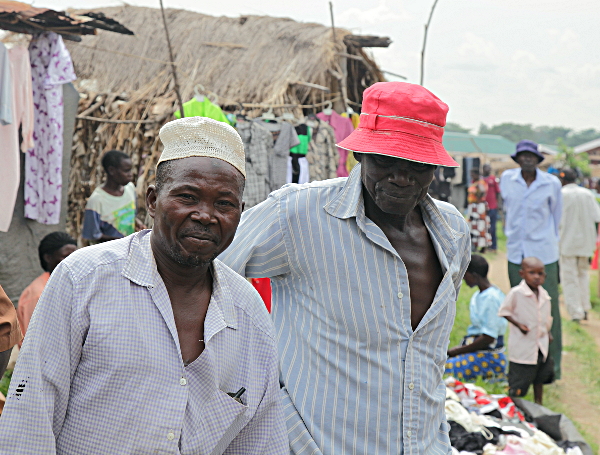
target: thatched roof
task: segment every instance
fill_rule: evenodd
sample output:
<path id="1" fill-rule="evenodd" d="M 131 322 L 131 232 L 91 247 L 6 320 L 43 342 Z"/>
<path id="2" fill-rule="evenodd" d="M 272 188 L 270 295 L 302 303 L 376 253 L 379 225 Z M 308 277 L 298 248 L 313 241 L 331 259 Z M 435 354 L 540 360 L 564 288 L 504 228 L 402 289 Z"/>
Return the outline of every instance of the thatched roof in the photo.
<path id="1" fill-rule="evenodd" d="M 320 24 L 301 23 L 288 19 L 263 16 L 215 17 L 183 10 L 166 9 L 167 21 L 175 54 L 183 99 L 189 99 L 193 94 L 193 86 L 198 83 L 220 96 L 219 104 L 231 102 L 275 104 L 280 103 L 296 103 L 305 104 L 320 100 L 327 93 L 300 83 L 318 84 L 340 92 L 338 81 L 344 75 L 353 81 L 348 84 L 348 98 L 360 103 L 363 89 L 384 78 L 375 64 L 362 49 L 343 42 L 349 31 L 336 29 L 336 43 L 333 42 L 331 28 Z M 68 44 L 79 78 L 96 80 L 99 91 L 116 93 L 143 90 L 157 81 L 157 75 L 166 74 L 169 59 L 160 9 L 128 6 L 94 9 L 117 20 L 135 32 L 136 36 L 122 36 L 101 32 L 96 36 L 84 37 L 82 44 Z M 355 57 L 345 58 L 349 53 Z"/>

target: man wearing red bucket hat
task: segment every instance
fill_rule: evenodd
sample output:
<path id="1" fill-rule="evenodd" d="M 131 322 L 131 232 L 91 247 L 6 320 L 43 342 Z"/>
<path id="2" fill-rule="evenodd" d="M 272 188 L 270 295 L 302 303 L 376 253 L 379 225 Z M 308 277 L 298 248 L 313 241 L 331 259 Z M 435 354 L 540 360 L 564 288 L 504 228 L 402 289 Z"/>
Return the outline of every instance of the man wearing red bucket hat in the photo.
<path id="1" fill-rule="evenodd" d="M 282 397 L 292 454 L 451 454 L 445 411 L 445 387 L 442 380 L 450 332 L 454 321 L 456 297 L 470 257 L 470 233 L 464 218 L 452 205 L 432 199 L 427 193 L 436 166 L 458 166 L 443 148 L 442 138 L 448 106 L 421 86 L 405 83 L 377 83 L 365 91 L 359 127 L 338 146 L 353 152 L 359 162 L 348 177 L 300 185 L 287 185 L 244 214 L 232 246 L 222 254 L 221 260 L 246 277 L 271 277 L 273 289 L 272 312 L 277 330 L 281 371 Z"/>

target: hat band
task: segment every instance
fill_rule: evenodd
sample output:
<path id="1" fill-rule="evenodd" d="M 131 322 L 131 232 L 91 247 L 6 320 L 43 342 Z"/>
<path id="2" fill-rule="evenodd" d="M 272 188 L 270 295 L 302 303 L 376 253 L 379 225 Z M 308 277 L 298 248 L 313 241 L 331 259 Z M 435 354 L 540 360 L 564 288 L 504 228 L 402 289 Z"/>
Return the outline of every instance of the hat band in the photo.
<path id="1" fill-rule="evenodd" d="M 405 117 L 385 116 L 374 114 L 361 113 L 359 127 L 360 128 L 376 131 L 389 131 L 406 133 L 424 137 L 441 143 L 444 131 L 443 127 L 424 121 Z"/>

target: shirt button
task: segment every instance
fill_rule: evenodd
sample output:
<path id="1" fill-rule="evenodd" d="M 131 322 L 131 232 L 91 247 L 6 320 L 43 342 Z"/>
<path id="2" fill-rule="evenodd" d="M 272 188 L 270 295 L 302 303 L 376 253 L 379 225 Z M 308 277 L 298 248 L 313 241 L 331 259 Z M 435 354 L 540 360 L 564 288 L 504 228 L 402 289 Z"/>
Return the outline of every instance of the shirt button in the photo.
<path id="1" fill-rule="evenodd" d="M 187 385 L 187 381 L 186 378 L 182 377 L 180 380 L 180 385 L 183 386 Z"/>
<path id="2" fill-rule="evenodd" d="M 400 291 L 397 295 L 399 299 L 400 297 L 400 300 L 403 296 L 403 293 L 401 292 Z"/>
<path id="3" fill-rule="evenodd" d="M 172 441 L 175 437 L 175 435 L 173 431 L 170 431 L 167 435 L 167 439 L 170 441 Z"/>
<path id="4" fill-rule="evenodd" d="M 412 390 L 414 389 L 414 383 L 411 382 L 408 386 L 409 389 Z"/>
<path id="5" fill-rule="evenodd" d="M 408 430 L 407 433 L 407 437 L 409 437 L 409 439 L 412 435 L 412 431 Z"/>

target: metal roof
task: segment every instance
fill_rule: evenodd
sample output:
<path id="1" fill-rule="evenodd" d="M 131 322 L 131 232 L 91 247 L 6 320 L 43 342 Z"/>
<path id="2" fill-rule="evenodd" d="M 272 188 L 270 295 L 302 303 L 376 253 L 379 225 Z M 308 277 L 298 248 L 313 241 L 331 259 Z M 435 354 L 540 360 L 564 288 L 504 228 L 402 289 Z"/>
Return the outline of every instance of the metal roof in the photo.
<path id="1" fill-rule="evenodd" d="M 50 31 L 60 34 L 64 37 L 76 41 L 81 41 L 80 35 L 91 35 L 96 34 L 96 29 L 102 29 L 122 34 L 133 35 L 133 32 L 116 21 L 100 13 L 89 12 L 84 15 L 76 15 L 45 8 L 39 8 L 25 3 L 14 1 L 0 1 L 0 29 L 21 33 L 33 34 L 45 31 Z"/>
<path id="2" fill-rule="evenodd" d="M 476 135 L 465 133 L 449 132 L 445 132 L 443 136 L 443 144 L 447 151 L 451 153 L 476 153 L 491 154 L 510 155 L 514 153 L 516 144 L 509 140 L 501 136 L 495 135 Z"/>

